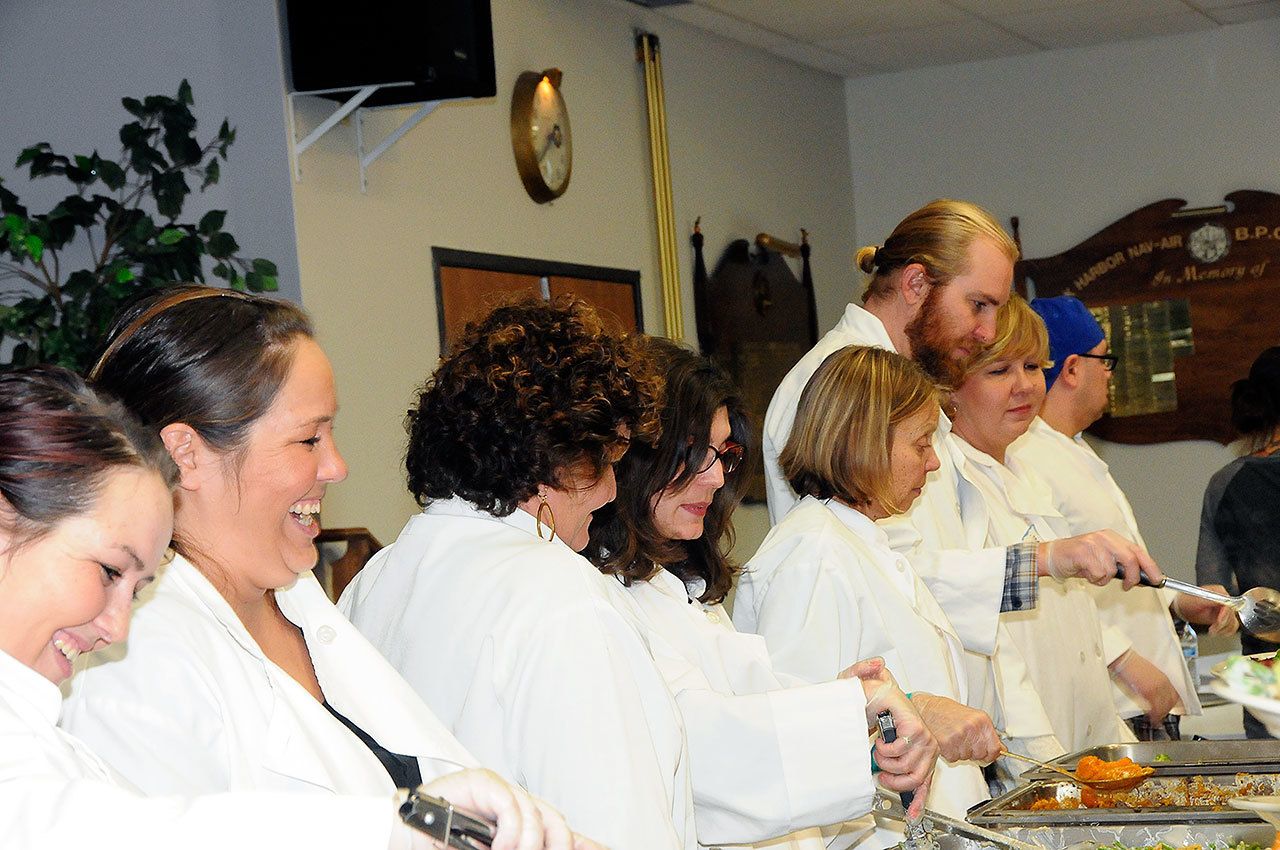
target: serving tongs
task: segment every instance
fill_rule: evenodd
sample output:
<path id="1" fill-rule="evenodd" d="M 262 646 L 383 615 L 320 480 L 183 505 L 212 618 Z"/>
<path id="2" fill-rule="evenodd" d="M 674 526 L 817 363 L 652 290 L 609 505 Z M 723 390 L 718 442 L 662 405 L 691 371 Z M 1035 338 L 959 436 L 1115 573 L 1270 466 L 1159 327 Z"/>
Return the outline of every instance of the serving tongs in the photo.
<path id="1" fill-rule="evenodd" d="M 941 850 L 953 850 L 955 845 L 948 841 L 949 837 L 964 840 L 966 846 L 971 846 L 969 842 L 985 847 L 1001 848 L 1005 850 L 1041 850 L 1033 845 L 1016 839 L 1004 834 L 943 815 L 926 809 L 921 820 L 921 834 L 925 836 L 925 845 L 934 844 Z M 873 813 L 898 821 L 906 822 L 906 811 L 899 800 L 882 792 L 877 792 L 873 805 Z M 912 847 L 909 838 L 904 847 Z"/>
<path id="2" fill-rule="evenodd" d="M 1014 752 L 1005 747 L 1002 751 L 1002 755 L 1033 764 L 1063 776 L 1076 785 L 1091 788 L 1098 791 L 1111 792 L 1123 792 L 1135 788 L 1156 772 L 1152 767 L 1141 767 L 1137 773 L 1116 778 L 1087 780 L 1062 767 Z"/>
<path id="3" fill-rule="evenodd" d="M 1167 577 L 1158 582 L 1153 582 L 1143 573 L 1140 583 L 1145 586 L 1168 589 L 1188 595 L 1219 603 L 1235 611 L 1244 630 L 1267 641 L 1280 642 L 1280 592 L 1267 587 L 1255 587 L 1238 596 L 1231 596 L 1210 591 L 1190 583 Z M 1124 578 L 1123 569 L 1117 565 L 1116 573 L 1118 578 Z"/>
<path id="4" fill-rule="evenodd" d="M 458 850 L 489 850 L 494 836 L 494 826 L 486 821 L 464 813 L 445 800 L 413 791 L 399 808 L 400 816 L 405 823 L 439 842 L 441 846 Z"/>

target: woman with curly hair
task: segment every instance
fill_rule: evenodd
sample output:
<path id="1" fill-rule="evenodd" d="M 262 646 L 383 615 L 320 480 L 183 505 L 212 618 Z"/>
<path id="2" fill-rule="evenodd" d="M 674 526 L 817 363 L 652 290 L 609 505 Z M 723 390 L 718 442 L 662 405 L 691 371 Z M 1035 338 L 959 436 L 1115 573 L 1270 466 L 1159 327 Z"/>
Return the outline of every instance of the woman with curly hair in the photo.
<path id="1" fill-rule="evenodd" d="M 396 541 L 368 563 L 343 595 L 340 605 L 479 760 L 569 813 L 577 828 L 617 850 L 648 850 L 695 846 L 683 734 L 673 700 L 634 625 L 614 603 L 619 592 L 581 556 L 593 513 L 615 497 L 613 465 L 626 451 L 629 439 L 655 431 L 654 386 L 626 344 L 606 333 L 593 310 L 578 300 L 508 304 L 471 326 L 422 389 L 409 419 L 408 484 L 423 511 L 410 519 Z"/>
<path id="2" fill-rule="evenodd" d="M 742 496 L 740 475 L 755 451 L 743 402 L 728 376 L 709 360 L 667 339 L 647 338 L 643 345 L 657 372 L 666 378 L 658 439 L 636 440 L 617 468 L 618 498 L 597 517 L 585 553 L 601 569 L 626 585 L 649 625 L 694 670 L 671 682 L 673 689 L 700 689 L 720 695 L 721 715 L 699 725 L 696 716 L 685 716 L 696 781 L 700 757 L 713 761 L 728 786 L 736 776 L 740 792 L 728 801 L 743 807 L 764 834 L 797 829 L 785 842 L 769 841 L 770 848 L 823 848 L 827 844 L 818 828 L 867 813 L 875 788 L 869 769 L 857 769 L 866 760 L 867 704 L 875 705 L 876 680 L 857 681 L 858 673 L 883 668 L 879 659 L 852 667 L 838 680 L 815 685 L 775 672 L 762 639 L 735 631 L 722 603 L 739 569 L 725 551 L 732 543 L 731 516 Z M 930 767 L 937 748 L 922 727 L 909 735 Z M 892 775 L 884 783 L 899 790 L 916 790 L 922 777 Z"/>

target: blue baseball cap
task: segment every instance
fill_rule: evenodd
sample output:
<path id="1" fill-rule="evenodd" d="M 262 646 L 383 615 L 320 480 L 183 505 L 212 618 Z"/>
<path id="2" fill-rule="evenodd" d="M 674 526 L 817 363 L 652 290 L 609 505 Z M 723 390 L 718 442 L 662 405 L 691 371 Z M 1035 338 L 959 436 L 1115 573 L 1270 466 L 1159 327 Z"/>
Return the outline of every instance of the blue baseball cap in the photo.
<path id="1" fill-rule="evenodd" d="M 1048 332 L 1052 366 L 1045 370 L 1046 389 L 1051 387 L 1061 370 L 1065 359 L 1071 355 L 1086 354 L 1106 338 L 1100 325 L 1089 310 L 1079 299 L 1068 295 L 1046 298 L 1035 298 L 1029 304 L 1043 320 Z"/>

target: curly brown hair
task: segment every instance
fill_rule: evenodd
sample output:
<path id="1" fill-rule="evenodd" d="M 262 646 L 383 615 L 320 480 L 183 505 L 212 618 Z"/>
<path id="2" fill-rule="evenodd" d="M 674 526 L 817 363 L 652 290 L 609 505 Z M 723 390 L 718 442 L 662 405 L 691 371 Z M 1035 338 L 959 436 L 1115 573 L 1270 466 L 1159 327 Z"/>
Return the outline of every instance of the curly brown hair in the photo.
<path id="1" fill-rule="evenodd" d="M 405 460 L 410 492 L 423 508 L 433 500 L 460 497 L 493 515 L 506 516 L 544 484 L 561 490 L 576 486 L 588 472 L 591 481 L 598 479 L 627 438 L 619 433 L 624 429 L 643 439 L 657 434 L 656 379 L 643 367 L 629 340 L 608 334 L 594 309 L 581 300 L 561 296 L 550 302 L 528 300 L 499 307 L 482 320 L 470 324 L 454 350 L 421 389 L 408 419 L 409 442 Z"/>

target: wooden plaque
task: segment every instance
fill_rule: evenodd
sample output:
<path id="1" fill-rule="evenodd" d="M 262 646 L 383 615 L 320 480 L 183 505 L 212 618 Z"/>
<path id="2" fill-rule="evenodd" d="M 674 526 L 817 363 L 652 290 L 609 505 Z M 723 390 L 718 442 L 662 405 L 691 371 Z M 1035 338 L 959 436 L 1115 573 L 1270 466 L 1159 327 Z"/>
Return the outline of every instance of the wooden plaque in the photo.
<path id="1" fill-rule="evenodd" d="M 1055 256 L 1019 261 L 1014 274 L 1020 291 L 1038 296 L 1076 295 L 1100 317 L 1114 351 L 1122 357 L 1113 384 L 1113 410 L 1088 429 L 1103 439 L 1122 443 L 1143 444 L 1192 439 L 1211 439 L 1226 444 L 1235 437 L 1230 424 L 1230 384 L 1244 375 L 1261 350 L 1280 343 L 1280 324 L 1275 311 L 1280 292 L 1280 195 L 1264 191 L 1242 190 L 1227 195 L 1224 206 L 1189 210 L 1183 200 L 1169 199 L 1148 205 L 1120 219 L 1073 248 Z"/>

